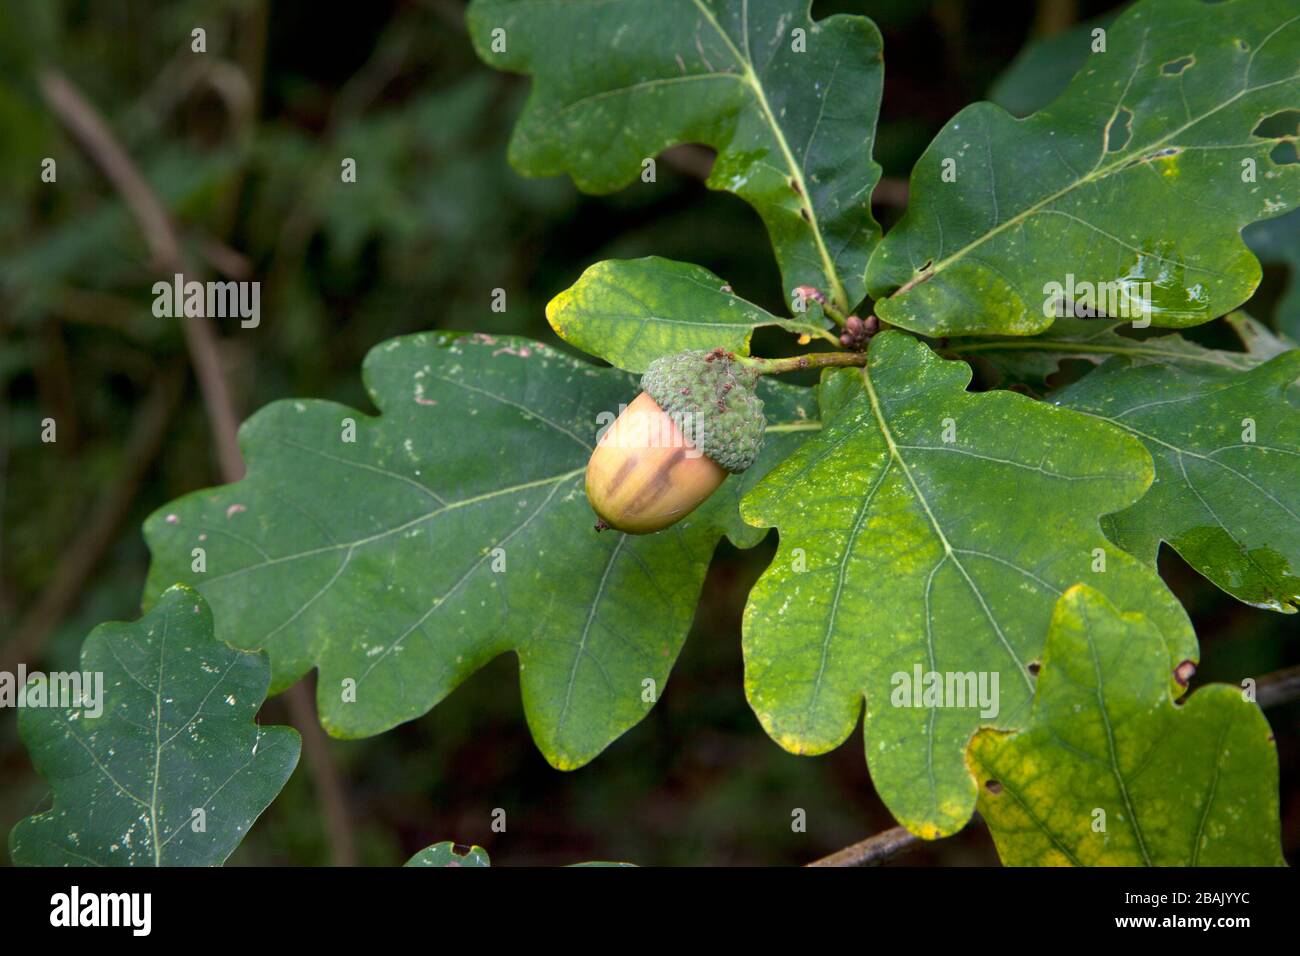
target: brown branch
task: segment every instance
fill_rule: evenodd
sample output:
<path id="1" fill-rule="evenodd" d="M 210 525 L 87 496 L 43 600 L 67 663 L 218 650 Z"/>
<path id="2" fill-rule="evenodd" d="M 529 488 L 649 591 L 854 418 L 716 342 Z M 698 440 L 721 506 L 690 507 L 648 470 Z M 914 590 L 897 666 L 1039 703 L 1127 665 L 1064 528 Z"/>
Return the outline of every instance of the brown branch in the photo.
<path id="1" fill-rule="evenodd" d="M 40 87 L 47 104 L 122 197 L 140 227 L 156 267 L 171 273 L 193 275 L 175 228 L 165 208 L 96 110 L 62 74 L 46 69 L 39 76 Z M 187 346 L 211 424 L 217 456 L 225 481 L 234 481 L 243 476 L 244 468 L 236 437 L 237 418 L 222 368 L 216 335 L 206 317 L 181 318 Z"/>
<path id="2" fill-rule="evenodd" d="M 886 176 L 881 178 L 872 194 L 872 204 L 902 209 L 906 207 L 909 199 L 909 181 L 903 178 Z"/>
<path id="3" fill-rule="evenodd" d="M 878 866 L 890 860 L 922 841 L 903 827 L 899 826 L 875 835 L 806 865 L 812 867 L 837 867 Z"/>
<path id="4" fill-rule="evenodd" d="M 354 866 L 358 863 L 354 836 L 344 792 L 336 778 L 335 765 L 330 751 L 331 743 L 321 727 L 314 701 L 310 677 L 305 677 L 287 690 L 284 694 L 292 722 L 301 734 L 306 762 L 318 795 L 321 801 L 333 866 Z"/>
<path id="5" fill-rule="evenodd" d="M 40 86 L 46 102 L 121 195 L 144 234 L 156 267 L 170 272 L 193 275 L 175 227 L 164 206 L 96 110 L 64 76 L 50 69 L 40 73 Z M 217 337 L 206 316 L 181 319 L 189 355 L 200 385 L 223 479 L 228 483 L 239 480 L 245 474 L 237 440 L 237 415 L 222 369 Z M 300 683 L 286 694 L 292 719 L 303 738 L 306 757 L 325 816 L 335 861 L 341 864 L 355 862 L 355 849 L 344 789 L 307 691 Z"/>
<path id="6" fill-rule="evenodd" d="M 13 636 L 4 646 L 0 672 L 14 673 L 19 662 L 30 661 L 39 655 L 45 641 L 82 592 L 85 584 L 115 539 L 119 528 L 128 513 L 143 478 L 161 449 L 166 430 L 179 401 L 182 379 L 180 366 L 173 366 L 158 375 L 149 394 L 136 414 L 133 426 L 113 481 L 104 491 L 76 537 L 65 545 L 62 558 L 35 603 L 22 617 Z"/>
<path id="7" fill-rule="evenodd" d="M 660 154 L 660 158 L 671 168 L 685 175 L 702 180 L 707 180 L 712 170 L 716 157 L 715 151 L 710 148 L 694 144 L 681 144 L 667 148 Z"/>
<path id="8" fill-rule="evenodd" d="M 1260 678 L 1256 684 L 1256 702 L 1261 709 L 1270 709 L 1300 698 L 1300 665 L 1273 672 Z"/>

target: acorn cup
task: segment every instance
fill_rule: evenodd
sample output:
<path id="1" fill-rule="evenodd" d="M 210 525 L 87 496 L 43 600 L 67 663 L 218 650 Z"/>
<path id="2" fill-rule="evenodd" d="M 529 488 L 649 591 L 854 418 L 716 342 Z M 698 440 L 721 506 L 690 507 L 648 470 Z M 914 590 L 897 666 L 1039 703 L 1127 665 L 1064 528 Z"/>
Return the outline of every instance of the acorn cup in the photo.
<path id="1" fill-rule="evenodd" d="M 596 528 L 611 527 L 632 534 L 652 533 L 670 526 L 701 505 L 730 474 L 746 470 L 762 449 L 765 425 L 762 402 L 754 392 L 759 374 L 721 349 L 710 351 L 687 351 L 655 360 L 641 378 L 642 391 L 602 435 L 588 465 L 585 484 L 589 501 L 602 522 Z"/>

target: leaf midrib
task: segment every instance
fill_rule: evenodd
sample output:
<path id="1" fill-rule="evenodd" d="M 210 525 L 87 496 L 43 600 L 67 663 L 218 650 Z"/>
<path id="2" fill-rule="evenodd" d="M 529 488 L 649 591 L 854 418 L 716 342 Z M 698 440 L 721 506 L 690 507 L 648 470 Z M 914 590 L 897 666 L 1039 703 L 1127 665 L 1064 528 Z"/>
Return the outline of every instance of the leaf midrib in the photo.
<path id="1" fill-rule="evenodd" d="M 750 86 L 782 153 L 791 177 L 796 182 L 808 213 L 812 236 L 823 265 L 823 271 L 830 284 L 830 294 L 836 305 L 844 312 L 852 306 L 847 300 L 847 295 L 824 241 L 802 167 L 796 160 L 782 129 L 773 114 L 764 89 L 754 69 L 748 50 L 748 0 L 742 0 L 742 27 L 745 37 L 746 51 L 742 54 L 702 0 L 691 1 L 730 50 L 736 61 L 743 68 L 745 82 Z"/>
<path id="2" fill-rule="evenodd" d="M 932 279 L 953 263 L 965 257 L 973 250 L 1006 230 L 1022 223 L 1058 200 L 1082 186 L 1089 185 L 1130 167 L 1139 156 L 1161 149 L 1172 140 L 1243 97 L 1274 86 L 1300 79 L 1300 73 L 1255 87 L 1245 87 L 1227 100 L 1142 148 L 1127 151 L 1111 163 L 1097 168 L 1066 186 L 1035 203 L 989 230 L 949 256 L 932 265 L 928 271 L 921 272 L 887 297 L 892 298 L 904 295 L 920 284 Z"/>
<path id="3" fill-rule="evenodd" d="M 904 458 L 890 428 L 877 393 L 871 380 L 870 367 L 863 367 L 860 377 L 864 384 L 879 431 L 886 441 L 891 458 L 897 461 L 916 499 L 921 505 L 945 552 L 944 560 L 951 560 L 958 569 L 979 601 L 1001 644 L 1016 666 L 1016 671 L 1024 682 L 1032 698 L 1034 687 L 1026 669 L 995 619 L 980 590 L 951 545 L 928 501 L 912 474 L 910 466 Z"/>

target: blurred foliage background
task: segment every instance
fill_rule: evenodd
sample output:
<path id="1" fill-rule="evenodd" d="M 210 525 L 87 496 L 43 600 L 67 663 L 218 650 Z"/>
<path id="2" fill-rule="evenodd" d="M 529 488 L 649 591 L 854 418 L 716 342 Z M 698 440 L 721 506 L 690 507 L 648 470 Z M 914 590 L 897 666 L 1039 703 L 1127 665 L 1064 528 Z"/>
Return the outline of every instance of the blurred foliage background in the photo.
<path id="1" fill-rule="evenodd" d="M 84 634 L 103 620 L 136 618 L 148 559 L 139 523 L 166 500 L 220 481 L 208 423 L 178 323 L 153 317 L 151 284 L 163 276 L 126 204 L 42 100 L 40 71 L 58 70 L 92 102 L 176 221 L 188 257 L 211 275 L 261 281 L 261 325 L 253 330 L 223 319 L 219 353 L 241 417 L 273 399 L 307 395 L 369 407 L 357 372 L 366 350 L 390 336 L 433 328 L 519 333 L 557 342 L 543 319 L 544 304 L 596 259 L 656 254 L 702 264 L 773 312 L 785 309 L 777 272 L 759 220 L 740 200 L 702 188 L 698 149 L 661 160 L 658 179 L 603 198 L 580 196 L 567 180 L 525 180 L 507 166 L 506 143 L 528 83 L 487 69 L 472 56 L 459 0 L 374 0 L 335 7 L 306 0 L 7 0 L 0 13 L 0 661 L 42 669 L 72 669 Z M 572 774 L 551 770 L 533 747 L 521 714 L 514 657 L 497 659 L 428 715 L 375 739 L 323 743 L 347 815 L 324 813 L 330 799 L 307 760 L 231 861 L 244 864 L 397 863 L 437 839 L 484 845 L 502 865 L 616 859 L 648 864 L 801 864 L 893 825 L 868 780 L 860 735 L 824 758 L 792 757 L 766 738 L 743 698 L 739 624 L 746 592 L 772 554 L 772 541 L 750 552 L 718 551 L 692 633 L 660 705 L 594 763 Z M 991 90 L 1026 42 L 1114 10 L 1115 4 L 1052 0 L 979 3 L 969 0 L 817 2 L 814 13 L 867 12 L 884 31 L 887 71 L 876 157 L 890 179 L 877 193 L 879 218 L 897 220 L 911 165 L 946 118 Z M 1297 663 L 1296 619 L 1237 605 L 1165 551 L 1161 568 L 1197 623 L 1204 663 L 1196 681 L 1257 676 Z M 6 712 L 0 712 L 0 833 L 49 801 Z M 1300 712 L 1295 704 L 1269 712 L 1281 756 L 1284 847 L 1291 858 L 1300 846 Z M 955 838 L 911 851 L 899 862 L 941 865 L 997 863 L 990 839 L 977 822 Z M 1285 266 L 1271 266 L 1251 311 L 1270 318 L 1288 278 Z M 1018 63 L 1030 91 L 1060 65 L 1049 51 Z M 265 705 L 265 722 L 290 720 L 283 697 Z M 357 160 L 357 183 L 340 183 L 341 158 Z M 57 443 L 40 442 L 41 419 L 57 420 Z M 206 30 L 207 53 L 190 52 L 193 28 Z M 507 289 L 508 311 L 490 310 L 493 288 Z M 490 830 L 495 807 L 508 811 L 507 833 Z M 57 160 L 57 183 L 40 181 L 45 157 Z M 792 831 L 794 809 L 807 811 L 807 832 Z"/>

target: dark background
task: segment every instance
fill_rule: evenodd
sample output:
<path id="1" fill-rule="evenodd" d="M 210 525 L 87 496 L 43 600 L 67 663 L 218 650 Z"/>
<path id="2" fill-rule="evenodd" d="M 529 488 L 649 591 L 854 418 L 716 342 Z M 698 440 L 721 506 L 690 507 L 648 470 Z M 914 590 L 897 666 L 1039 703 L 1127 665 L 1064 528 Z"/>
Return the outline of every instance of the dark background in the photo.
<path id="1" fill-rule="evenodd" d="M 262 326 L 250 331 L 222 322 L 221 359 L 242 418 L 271 399 L 308 395 L 368 407 L 357 370 L 367 349 L 391 336 L 431 328 L 520 333 L 556 342 L 543 317 L 544 304 L 596 259 L 654 254 L 702 264 L 728 280 L 740 295 L 783 312 L 778 274 L 759 219 L 742 201 L 700 185 L 700 151 L 679 151 L 659 164 L 659 179 L 607 197 L 581 197 L 566 179 L 524 180 L 506 165 L 506 143 L 528 81 L 489 70 L 472 56 L 458 0 L 322 4 L 305 0 L 207 0 L 199 2 L 5 0 L 0 19 L 0 660 L 23 659 L 31 669 L 73 669 L 82 637 L 100 621 L 136 618 L 148 560 L 139 523 L 168 499 L 220 481 L 203 403 L 189 369 L 178 322 L 153 318 L 150 287 L 160 274 L 126 205 L 44 105 L 35 77 L 42 66 L 60 69 L 96 106 L 181 228 L 188 255 L 215 273 L 262 281 Z M 719 549 L 691 635 L 663 699 L 648 718 L 582 771 L 556 772 L 538 755 L 522 719 L 514 657 L 499 658 L 428 715 L 372 740 L 324 743 L 347 814 L 332 816 L 307 759 L 231 861 L 244 864 L 398 863 L 433 841 L 483 844 L 499 866 L 616 858 L 644 864 L 798 864 L 894 825 L 868 780 L 859 732 L 833 754 L 807 759 L 785 753 L 765 736 L 743 698 L 739 624 L 746 592 L 772 554 L 772 540 L 748 553 Z M 814 13 L 867 12 L 885 33 L 886 81 L 876 154 L 888 177 L 901 180 L 944 120 L 988 90 L 1026 42 L 1115 7 L 1105 3 L 870 0 L 816 4 Z M 1297 662 L 1295 618 L 1245 607 L 1217 591 L 1166 549 L 1161 570 L 1190 611 L 1203 645 L 1199 682 L 1257 676 Z M 0 711 L 0 834 L 49 800 L 18 739 L 13 713 Z M 1283 840 L 1289 858 L 1300 848 L 1299 708 L 1270 710 L 1281 759 Z M 957 837 L 911 851 L 901 862 L 942 865 L 997 863 L 989 834 L 977 822 Z M 1267 319 L 1285 276 L 1271 268 L 1251 312 Z M 877 214 L 887 225 L 898 218 L 901 182 L 877 190 Z M 284 697 L 266 704 L 263 721 L 289 722 Z M 339 183 L 340 157 L 357 158 L 359 182 Z M 58 185 L 40 183 L 40 161 L 57 157 Z M 40 420 L 58 420 L 57 444 L 40 443 Z M 208 53 L 190 53 L 190 30 L 206 28 Z M 508 290 L 508 313 L 489 310 L 492 288 Z M 494 807 L 508 810 L 508 833 L 490 831 Z M 807 810 L 807 833 L 791 832 L 792 809 Z"/>

